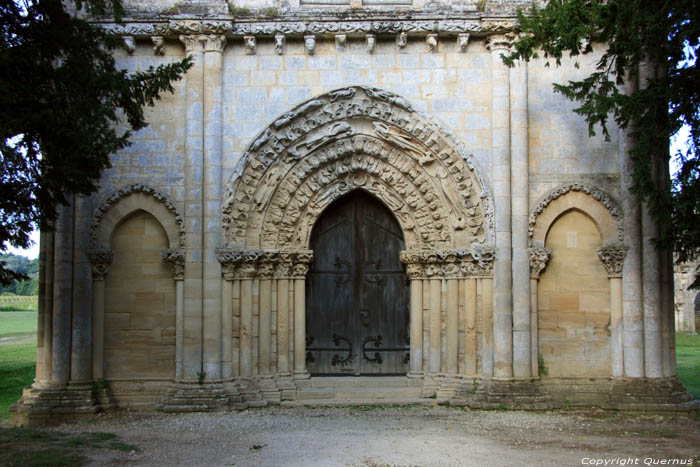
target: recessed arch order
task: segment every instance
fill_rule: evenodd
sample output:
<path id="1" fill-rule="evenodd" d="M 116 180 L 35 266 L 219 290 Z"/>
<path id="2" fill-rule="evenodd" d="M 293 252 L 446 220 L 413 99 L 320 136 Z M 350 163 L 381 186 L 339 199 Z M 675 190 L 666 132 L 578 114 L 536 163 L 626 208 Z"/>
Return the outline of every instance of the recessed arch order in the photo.
<path id="1" fill-rule="evenodd" d="M 361 189 L 373 194 L 391 209 L 403 230 L 407 248 L 426 250 L 468 248 L 472 245 L 489 243 L 492 237 L 493 210 L 489 192 L 470 158 L 452 135 L 428 117 L 415 110 L 406 99 L 386 91 L 360 85 L 336 90 L 309 100 L 278 118 L 255 139 L 243 157 L 225 193 L 222 216 L 225 242 L 228 248 L 240 250 L 307 249 L 312 227 L 323 210 L 332 202 L 352 190 Z"/>

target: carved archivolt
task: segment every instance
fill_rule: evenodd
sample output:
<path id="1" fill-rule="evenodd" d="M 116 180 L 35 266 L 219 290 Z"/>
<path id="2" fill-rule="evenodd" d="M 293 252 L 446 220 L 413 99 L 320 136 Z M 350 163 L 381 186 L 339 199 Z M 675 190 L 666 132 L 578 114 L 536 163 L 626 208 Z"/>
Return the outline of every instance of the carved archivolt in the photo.
<path id="1" fill-rule="evenodd" d="M 230 247 L 247 250 L 292 248 L 303 249 L 307 247 L 312 227 L 324 208 L 341 196 L 355 189 L 362 189 L 374 195 L 391 209 L 402 228 L 408 249 L 463 248 L 488 242 L 492 222 L 492 210 L 489 195 L 469 158 L 465 157 L 456 140 L 437 124 L 415 111 L 405 99 L 385 91 L 369 87 L 355 86 L 334 91 L 306 102 L 283 115 L 253 141 L 226 190 L 222 216 L 226 242 Z"/>
<path id="2" fill-rule="evenodd" d="M 178 241 L 181 248 L 185 248 L 185 225 L 184 220 L 176 206 L 166 195 L 151 187 L 146 185 L 137 183 L 128 185 L 121 188 L 105 199 L 96 210 L 91 221 L 90 232 L 90 249 L 95 250 L 105 245 L 98 245 L 98 235 L 101 224 L 106 214 L 110 208 L 126 197 L 135 193 L 142 193 L 151 196 L 163 206 L 171 213 L 178 230 Z"/>
<path id="3" fill-rule="evenodd" d="M 531 211 L 529 215 L 528 224 L 528 232 L 531 243 L 535 232 L 535 226 L 539 217 L 552 202 L 565 195 L 572 192 L 578 192 L 586 194 L 602 205 L 607 211 L 615 224 L 614 228 L 616 232 L 615 238 L 611 239 L 604 238 L 604 241 L 608 240 L 622 242 L 624 238 L 623 217 L 622 212 L 615 201 L 607 194 L 601 190 L 585 184 L 572 183 L 555 188 L 545 194 Z M 586 206 L 573 206 L 591 214 L 591 210 L 586 208 Z"/>
<path id="4" fill-rule="evenodd" d="M 492 275 L 495 252 L 493 247 L 485 246 L 475 246 L 471 249 L 445 250 L 432 251 L 428 250 L 406 250 L 401 252 L 400 259 L 402 263 L 406 264 L 406 273 L 409 279 L 438 278 L 454 279 L 463 278 L 487 277 Z"/>

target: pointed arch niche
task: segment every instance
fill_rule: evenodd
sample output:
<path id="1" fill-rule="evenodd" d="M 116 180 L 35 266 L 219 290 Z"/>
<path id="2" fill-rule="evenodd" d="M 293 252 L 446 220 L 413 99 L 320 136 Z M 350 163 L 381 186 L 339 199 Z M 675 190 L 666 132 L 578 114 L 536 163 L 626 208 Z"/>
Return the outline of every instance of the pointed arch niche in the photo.
<path id="1" fill-rule="evenodd" d="M 92 265 L 93 293 L 93 379 L 139 379 L 169 380 L 181 378 L 184 289 L 183 285 L 185 233 L 183 219 L 175 205 L 165 195 L 146 185 L 132 184 L 121 188 L 104 200 L 93 215 L 90 232 L 90 249 L 86 252 Z M 111 297 L 106 307 L 105 299 Z"/>
<path id="2" fill-rule="evenodd" d="M 231 343 L 224 342 L 224 355 L 231 354 L 231 376 L 254 377 L 276 374 L 305 377 L 305 276 L 314 253 L 308 249 L 312 227 L 327 206 L 352 190 L 365 190 L 390 208 L 403 232 L 407 249 L 400 255 L 411 281 L 411 374 L 435 373 L 477 373 L 477 295 L 490 293 L 490 282 L 477 293 L 475 280 L 491 280 L 493 212 L 490 194 L 471 159 L 454 137 L 428 117 L 416 111 L 406 99 L 375 87 L 353 86 L 315 97 L 279 117 L 254 140 L 240 162 L 226 190 L 222 215 L 226 247 L 218 251 L 218 258 L 224 266 L 224 335 L 232 335 Z M 440 297 L 443 286 L 447 289 L 447 310 L 442 310 Z M 481 312 L 490 308 L 490 298 L 484 297 Z M 490 347 L 490 331 L 485 331 L 487 341 L 484 347 Z M 446 314 L 447 326 L 441 324 L 442 314 Z M 485 329 L 490 316 L 480 321 Z M 428 311 L 424 324 L 423 307 Z"/>
<path id="3" fill-rule="evenodd" d="M 622 212 L 613 199 L 601 190 L 584 184 L 569 184 L 552 189 L 539 201 L 529 216 L 531 291 L 531 343 L 533 374 L 557 377 L 606 376 L 623 377 L 622 267 L 628 249 L 622 242 L 624 237 Z M 547 356 L 557 353 L 557 360 L 550 359 L 548 366 Z M 552 266 L 545 271 L 549 262 Z"/>

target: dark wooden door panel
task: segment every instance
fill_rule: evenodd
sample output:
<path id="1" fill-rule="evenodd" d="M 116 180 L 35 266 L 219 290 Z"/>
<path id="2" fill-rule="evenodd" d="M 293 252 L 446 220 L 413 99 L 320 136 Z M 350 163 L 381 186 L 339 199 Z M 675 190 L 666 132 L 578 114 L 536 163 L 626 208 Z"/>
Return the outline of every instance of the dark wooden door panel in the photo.
<path id="1" fill-rule="evenodd" d="M 312 230 L 311 243 L 315 258 L 307 282 L 307 365 L 311 374 L 402 374 L 408 371 L 408 338 L 409 332 L 408 287 L 398 254 L 404 247 L 403 235 L 398 224 L 389 210 L 373 197 L 360 190 L 340 199 L 328 207 Z"/>

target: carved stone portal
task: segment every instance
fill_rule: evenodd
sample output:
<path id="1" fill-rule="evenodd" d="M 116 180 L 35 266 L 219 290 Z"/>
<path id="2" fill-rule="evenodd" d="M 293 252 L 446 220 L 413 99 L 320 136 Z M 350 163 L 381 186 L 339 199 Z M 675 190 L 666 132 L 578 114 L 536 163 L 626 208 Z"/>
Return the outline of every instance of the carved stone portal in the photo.
<path id="1" fill-rule="evenodd" d="M 490 196 L 470 159 L 452 136 L 432 121 L 413 109 L 407 100 L 383 90 L 361 86 L 336 90 L 308 101 L 281 116 L 255 139 L 244 157 L 243 168 L 227 187 L 223 205 L 223 225 L 227 247 L 244 250 L 267 249 L 303 249 L 307 247 L 312 226 L 324 208 L 339 197 L 356 189 L 362 189 L 374 195 L 391 209 L 404 232 L 407 248 L 430 250 L 464 248 L 491 243 L 492 211 Z"/>

